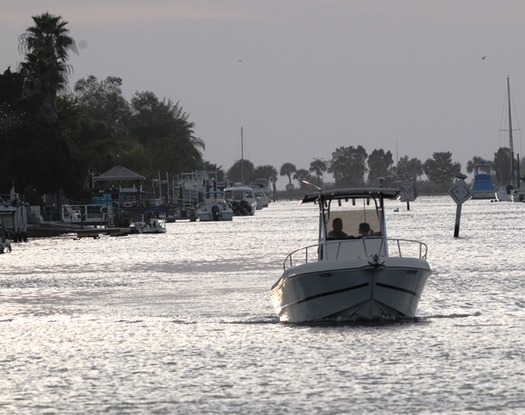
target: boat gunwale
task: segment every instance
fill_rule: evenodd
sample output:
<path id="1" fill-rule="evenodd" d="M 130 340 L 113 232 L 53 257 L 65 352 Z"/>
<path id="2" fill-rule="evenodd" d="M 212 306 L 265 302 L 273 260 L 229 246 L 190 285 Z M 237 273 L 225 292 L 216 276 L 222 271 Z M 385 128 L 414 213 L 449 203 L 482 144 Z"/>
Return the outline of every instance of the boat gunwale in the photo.
<path id="1" fill-rule="evenodd" d="M 349 238 L 326 241 L 302 247 L 290 252 L 283 261 L 283 271 L 295 267 L 293 257 L 298 254 L 304 251 L 304 258 L 299 265 L 315 262 L 327 261 L 327 259 L 319 259 L 319 250 L 323 249 L 323 246 L 327 246 L 338 245 L 338 253 L 342 244 L 350 243 L 355 244 L 361 242 L 365 253 L 364 257 L 371 258 L 375 256 L 381 258 L 396 257 L 421 259 L 426 261 L 428 252 L 428 247 L 426 243 L 417 240 L 400 238 L 365 237 L 363 238 Z M 419 256 L 403 256 L 402 244 L 419 244 Z M 371 241 L 377 241 L 381 240 L 380 246 L 376 249 L 370 249 L 371 253 L 367 247 L 367 243 Z M 387 255 L 383 254 L 385 246 L 390 248 L 392 245 L 398 249 L 389 250 Z M 339 261 L 353 258 L 350 257 L 338 258 L 339 252 L 333 261 Z M 360 256 L 356 255 L 354 259 L 363 258 Z M 314 249 L 314 253 L 310 254 Z M 316 259 L 309 259 L 311 257 Z"/>

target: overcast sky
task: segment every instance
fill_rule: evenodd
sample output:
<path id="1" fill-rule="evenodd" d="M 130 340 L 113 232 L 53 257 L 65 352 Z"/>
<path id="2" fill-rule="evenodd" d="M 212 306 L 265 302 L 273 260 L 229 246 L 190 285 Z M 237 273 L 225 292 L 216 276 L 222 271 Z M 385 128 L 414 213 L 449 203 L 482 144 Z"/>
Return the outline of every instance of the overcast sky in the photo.
<path id="1" fill-rule="evenodd" d="M 100 80 L 112 75 L 122 78 L 124 95 L 129 99 L 137 91 L 153 91 L 158 97 L 178 101 L 195 125 L 195 132 L 206 144 L 205 159 L 227 169 L 241 157 L 240 130 L 244 129 L 244 157 L 257 165 L 270 164 L 279 169 L 285 161 L 307 169 L 314 158 L 330 159 L 335 148 L 361 145 L 370 153 L 377 148 L 391 151 L 395 159 L 407 155 L 424 161 L 437 151 L 450 151 L 465 173 L 466 162 L 476 155 L 491 159 L 499 147 L 508 145 L 504 110 L 506 95 L 506 78 L 510 76 L 512 98 L 516 108 L 513 120 L 515 129 L 525 116 L 525 1 L 521 0 L 181 0 L 105 0 L 71 1 L 3 0 L 0 27 L 2 43 L 0 70 L 15 66 L 24 58 L 18 51 L 18 36 L 34 23 L 30 17 L 45 12 L 62 16 L 69 24 L 70 34 L 81 48 L 70 60 L 74 70 L 70 83 L 93 74 Z M 520 132 L 514 132 L 515 153 L 523 153 Z"/>

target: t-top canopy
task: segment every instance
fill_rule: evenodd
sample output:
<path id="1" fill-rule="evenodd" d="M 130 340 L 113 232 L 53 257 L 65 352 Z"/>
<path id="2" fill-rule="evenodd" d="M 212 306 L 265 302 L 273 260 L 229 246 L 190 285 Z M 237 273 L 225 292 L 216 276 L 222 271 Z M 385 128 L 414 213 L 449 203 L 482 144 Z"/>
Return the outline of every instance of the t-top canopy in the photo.
<path id="1" fill-rule="evenodd" d="M 329 201 L 332 200 L 352 198 L 366 198 L 370 197 L 388 199 L 394 199 L 399 195 L 400 191 L 399 189 L 391 188 L 347 188 L 343 189 L 334 189 L 310 193 L 304 196 L 301 203 L 315 202 L 319 200 Z"/>

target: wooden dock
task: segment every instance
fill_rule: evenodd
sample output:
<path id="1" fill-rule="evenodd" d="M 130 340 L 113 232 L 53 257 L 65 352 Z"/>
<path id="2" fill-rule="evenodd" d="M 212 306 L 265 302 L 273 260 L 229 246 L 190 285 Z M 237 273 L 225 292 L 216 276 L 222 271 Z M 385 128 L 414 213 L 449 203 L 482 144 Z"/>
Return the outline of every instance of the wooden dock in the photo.
<path id="1" fill-rule="evenodd" d="M 75 231 L 77 235 L 77 239 L 88 238 L 99 239 L 101 235 L 107 235 L 115 237 L 121 236 L 125 236 L 129 235 L 130 231 L 128 228 L 91 228 L 89 229 L 80 229 Z"/>
<path id="2" fill-rule="evenodd" d="M 119 236 L 124 236 L 129 234 L 129 228 L 109 228 L 85 226 L 83 227 L 66 225 L 60 222 L 56 223 L 46 222 L 48 223 L 36 224 L 32 224 L 28 225 L 28 236 L 31 238 L 63 236 L 69 234 L 76 234 L 79 239 L 89 237 L 96 239 L 102 235 Z"/>

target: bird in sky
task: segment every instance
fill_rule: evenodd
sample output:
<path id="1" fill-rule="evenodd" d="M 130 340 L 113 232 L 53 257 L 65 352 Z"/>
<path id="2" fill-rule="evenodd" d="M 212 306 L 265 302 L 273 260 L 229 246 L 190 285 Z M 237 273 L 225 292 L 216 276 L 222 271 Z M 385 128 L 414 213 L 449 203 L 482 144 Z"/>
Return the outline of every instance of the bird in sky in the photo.
<path id="1" fill-rule="evenodd" d="M 486 56 L 484 56 L 480 59 L 484 60 L 488 57 Z"/>

